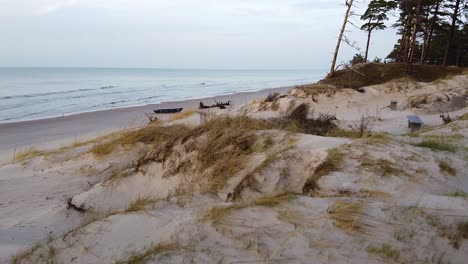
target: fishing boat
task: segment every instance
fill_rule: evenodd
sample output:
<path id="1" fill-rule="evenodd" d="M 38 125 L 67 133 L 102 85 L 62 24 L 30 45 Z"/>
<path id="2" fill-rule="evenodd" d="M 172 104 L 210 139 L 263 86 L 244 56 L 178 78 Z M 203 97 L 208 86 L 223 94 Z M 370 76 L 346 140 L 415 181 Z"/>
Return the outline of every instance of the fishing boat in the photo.
<path id="1" fill-rule="evenodd" d="M 184 109 L 182 108 L 171 108 L 167 109 L 153 109 L 154 113 L 159 114 L 169 114 L 181 112 Z"/>

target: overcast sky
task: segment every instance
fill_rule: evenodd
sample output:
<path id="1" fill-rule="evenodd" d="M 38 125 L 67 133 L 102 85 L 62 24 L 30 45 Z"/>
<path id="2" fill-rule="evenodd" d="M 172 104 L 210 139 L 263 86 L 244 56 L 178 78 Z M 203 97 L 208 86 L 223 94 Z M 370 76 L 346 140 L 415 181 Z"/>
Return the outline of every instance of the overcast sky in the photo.
<path id="1" fill-rule="evenodd" d="M 330 62 L 345 10 L 342 0 L 0 0 L 0 66 L 7 67 L 37 66 L 56 67 L 131 67 L 233 69 L 326 69 Z M 386 57 L 396 40 L 394 29 L 375 33 L 369 57 Z M 364 47 L 367 34 L 349 25 L 349 37 L 358 42 L 358 46 Z M 344 45 L 339 60 L 349 60 L 356 51 Z M 365 6 L 362 0 L 355 12 L 361 13 Z M 354 22 L 361 23 L 357 17 Z"/>

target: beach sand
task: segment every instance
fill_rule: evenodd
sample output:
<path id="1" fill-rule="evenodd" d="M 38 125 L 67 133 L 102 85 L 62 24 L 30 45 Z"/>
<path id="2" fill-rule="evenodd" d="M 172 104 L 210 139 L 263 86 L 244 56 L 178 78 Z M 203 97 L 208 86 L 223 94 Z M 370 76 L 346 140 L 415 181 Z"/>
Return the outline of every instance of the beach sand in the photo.
<path id="1" fill-rule="evenodd" d="M 131 127 L 140 126 L 148 123 L 148 119 L 144 113 L 152 113 L 154 108 L 174 108 L 183 107 L 184 110 L 191 109 L 197 109 L 200 101 L 203 101 L 207 105 L 214 104 L 214 100 L 219 101 L 230 101 L 234 107 L 242 105 L 256 99 L 264 97 L 273 92 L 285 93 L 293 87 L 284 87 L 282 88 L 275 88 L 252 92 L 246 92 L 220 96 L 180 101 L 164 102 L 159 104 L 115 109 L 84 113 L 61 117 L 11 123 L 0 124 L 0 162 L 8 161 L 12 159 L 15 152 L 22 151 L 29 148 L 48 149 L 53 149 L 61 145 L 92 138 L 115 131 Z"/>

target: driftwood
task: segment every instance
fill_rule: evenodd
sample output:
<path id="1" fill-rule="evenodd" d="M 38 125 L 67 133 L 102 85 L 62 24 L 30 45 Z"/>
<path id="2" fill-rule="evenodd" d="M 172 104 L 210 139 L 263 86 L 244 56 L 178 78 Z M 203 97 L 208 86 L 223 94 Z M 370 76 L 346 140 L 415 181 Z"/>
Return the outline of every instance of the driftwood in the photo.
<path id="1" fill-rule="evenodd" d="M 447 114 L 442 114 L 441 113 L 440 118 L 443 120 L 444 124 L 448 124 L 452 122 L 453 120 L 449 113 L 445 113 Z"/>
<path id="2" fill-rule="evenodd" d="M 230 106 L 231 105 L 231 101 L 223 102 L 218 102 L 215 100 L 214 100 L 215 102 L 216 103 L 210 106 L 204 105 L 203 102 L 200 102 L 199 105 L 199 109 L 203 109 L 214 108 L 226 109 L 226 106 Z"/>

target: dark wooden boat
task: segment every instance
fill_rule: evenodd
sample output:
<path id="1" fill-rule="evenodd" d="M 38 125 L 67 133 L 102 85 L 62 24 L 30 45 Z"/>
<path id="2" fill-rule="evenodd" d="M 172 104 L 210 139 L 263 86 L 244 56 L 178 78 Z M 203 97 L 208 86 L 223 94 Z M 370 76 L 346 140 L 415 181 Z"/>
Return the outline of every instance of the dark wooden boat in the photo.
<path id="1" fill-rule="evenodd" d="M 181 112 L 184 109 L 182 108 L 173 108 L 171 109 L 156 109 L 155 108 L 154 113 L 159 114 L 169 114 Z"/>

